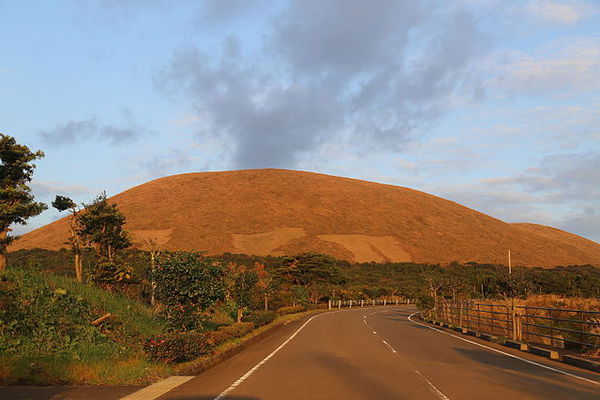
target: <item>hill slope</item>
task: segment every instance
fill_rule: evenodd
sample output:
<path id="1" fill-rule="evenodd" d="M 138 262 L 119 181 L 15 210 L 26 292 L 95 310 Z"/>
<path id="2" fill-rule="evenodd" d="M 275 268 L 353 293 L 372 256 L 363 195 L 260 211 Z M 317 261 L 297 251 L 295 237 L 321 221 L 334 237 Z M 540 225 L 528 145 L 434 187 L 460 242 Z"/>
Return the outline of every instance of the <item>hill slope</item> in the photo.
<path id="1" fill-rule="evenodd" d="M 133 233 L 138 247 L 143 247 L 143 240 L 152 239 L 165 249 L 206 250 L 211 254 L 230 252 L 264 255 L 292 254 L 307 250 L 326 253 L 352 261 L 404 261 L 427 262 L 471 261 L 497 263 L 506 263 L 507 249 L 511 249 L 515 265 L 550 266 L 569 264 L 600 264 L 600 244 L 556 229 L 529 224 L 509 224 L 442 198 L 407 188 L 306 172 L 268 169 L 184 174 L 163 178 L 137 186 L 113 197 L 128 219 L 127 228 Z M 61 248 L 67 237 L 66 222 L 62 219 L 29 233 L 12 246 L 11 250 L 37 247 L 51 249 Z"/>

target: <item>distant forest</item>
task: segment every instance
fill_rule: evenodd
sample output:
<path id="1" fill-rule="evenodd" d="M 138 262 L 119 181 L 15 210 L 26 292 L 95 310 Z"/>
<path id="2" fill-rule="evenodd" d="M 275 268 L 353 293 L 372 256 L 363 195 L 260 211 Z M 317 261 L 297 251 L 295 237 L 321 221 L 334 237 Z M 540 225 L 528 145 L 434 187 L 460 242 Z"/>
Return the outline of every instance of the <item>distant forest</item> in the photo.
<path id="1" fill-rule="evenodd" d="M 325 302 L 328 298 L 337 299 L 367 299 L 396 296 L 414 299 L 427 303 L 435 296 L 446 298 L 507 298 L 512 296 L 523 297 L 538 294 L 552 294 L 569 297 L 600 298 L 600 269 L 591 265 L 559 266 L 551 269 L 524 267 L 513 267 L 511 276 L 508 272 L 508 267 L 503 265 L 453 262 L 444 266 L 432 264 L 404 263 L 353 263 L 337 260 L 337 267 L 341 276 L 335 283 L 336 289 L 323 296 L 320 300 Z M 45 271 L 63 275 L 74 276 L 71 251 L 64 249 L 57 251 L 34 249 L 13 252 L 8 254 L 8 265 Z M 130 284 L 130 292 L 141 298 L 147 297 L 150 255 L 147 251 L 129 249 L 123 251 L 122 258 L 133 268 L 133 278 Z M 264 265 L 267 271 L 275 275 L 286 257 L 258 256 L 226 253 L 220 256 L 209 257 L 224 263 L 232 263 L 252 267 L 258 263 Z M 96 262 L 92 249 L 87 249 L 83 259 L 85 271 L 92 271 Z"/>

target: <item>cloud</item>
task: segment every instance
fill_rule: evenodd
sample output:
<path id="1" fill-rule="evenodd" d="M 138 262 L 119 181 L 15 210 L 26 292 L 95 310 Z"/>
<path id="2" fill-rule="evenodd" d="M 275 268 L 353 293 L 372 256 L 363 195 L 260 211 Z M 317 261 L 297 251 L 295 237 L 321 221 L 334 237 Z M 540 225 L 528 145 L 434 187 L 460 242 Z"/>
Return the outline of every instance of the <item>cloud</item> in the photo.
<path id="1" fill-rule="evenodd" d="M 32 193 L 37 197 L 48 198 L 53 197 L 58 194 L 63 195 L 71 196 L 88 195 L 92 193 L 92 190 L 86 187 L 78 185 L 66 185 L 59 183 L 51 181 L 34 181 L 31 185 Z"/>
<path id="2" fill-rule="evenodd" d="M 561 1 L 549 0 L 532 0 L 525 6 L 525 10 L 537 19 L 548 23 L 560 25 L 574 25 L 584 18 L 595 12 L 596 8 L 582 1 L 566 0 Z"/>
<path id="3" fill-rule="evenodd" d="M 114 146 L 131 141 L 142 133 L 142 129 L 134 126 L 129 117 L 129 112 L 126 110 L 127 121 L 124 127 L 105 124 L 100 123 L 95 116 L 86 119 L 63 122 L 50 129 L 41 131 L 39 134 L 45 143 L 52 146 L 62 146 L 71 145 L 92 140 L 103 140 Z"/>
<path id="4" fill-rule="evenodd" d="M 498 52 L 493 56 L 488 64 L 491 70 L 497 70 L 498 76 L 493 81 L 496 87 L 510 93 L 538 94 L 551 93 L 559 93 L 557 94 L 588 92 L 600 89 L 600 39 L 595 37 L 583 37 L 557 40 L 530 54 L 518 51 L 510 51 Z"/>
<path id="5" fill-rule="evenodd" d="M 234 37 L 225 41 L 220 57 L 211 57 L 194 47 L 181 48 L 156 76 L 157 86 L 166 93 L 182 95 L 194 104 L 199 118 L 206 124 L 197 137 L 217 136 L 229 141 L 235 168 L 294 167 L 305 156 L 332 142 L 345 143 L 347 151 L 368 152 L 403 148 L 403 144 L 438 119 L 456 91 L 468 89 L 473 77 L 471 67 L 484 48 L 484 42 L 471 15 L 462 9 L 451 6 L 428 8 L 425 2 L 403 2 L 384 0 L 373 3 L 355 0 L 293 1 L 278 15 L 265 35 L 261 54 L 244 54 L 241 44 Z"/>
<path id="6" fill-rule="evenodd" d="M 162 154 L 152 153 L 149 158 L 144 159 L 139 162 L 140 167 L 145 170 L 150 172 L 153 176 L 162 175 L 173 172 L 177 172 L 191 165 L 192 160 L 187 153 L 179 149 L 172 149 L 167 152 Z"/>
<path id="7" fill-rule="evenodd" d="M 571 216 L 562 221 L 559 225 L 562 229 L 572 232 L 577 232 L 581 235 L 591 238 L 600 243 L 600 207 L 591 208 L 593 207 L 585 209 L 582 213 Z"/>

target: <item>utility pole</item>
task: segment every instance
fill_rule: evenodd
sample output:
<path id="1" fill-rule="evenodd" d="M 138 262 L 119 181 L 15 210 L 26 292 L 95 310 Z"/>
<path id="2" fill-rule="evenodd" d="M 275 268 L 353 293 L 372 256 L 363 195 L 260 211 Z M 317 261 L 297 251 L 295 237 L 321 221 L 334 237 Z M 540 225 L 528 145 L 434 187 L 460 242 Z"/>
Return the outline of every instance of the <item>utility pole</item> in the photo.
<path id="1" fill-rule="evenodd" d="M 509 274 L 512 274 L 511 256 L 511 251 L 512 250 L 508 249 L 508 260 Z"/>

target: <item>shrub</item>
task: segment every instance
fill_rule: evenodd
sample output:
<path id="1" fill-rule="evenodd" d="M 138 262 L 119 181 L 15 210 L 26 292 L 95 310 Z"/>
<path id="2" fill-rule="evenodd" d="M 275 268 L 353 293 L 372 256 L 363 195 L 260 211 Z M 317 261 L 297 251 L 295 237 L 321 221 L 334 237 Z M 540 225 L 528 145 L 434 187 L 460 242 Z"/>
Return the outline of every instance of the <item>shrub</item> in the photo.
<path id="1" fill-rule="evenodd" d="M 224 279 L 225 270 L 222 264 L 211 259 L 204 257 L 201 253 L 187 252 L 162 253 L 157 260 L 157 266 L 154 276 L 156 284 L 156 299 L 167 307 L 173 307 L 165 315 L 171 325 L 177 329 L 192 330 L 198 327 L 196 313 L 206 309 L 222 298 L 225 294 Z"/>
<path id="2" fill-rule="evenodd" d="M 199 357 L 211 351 L 211 346 L 204 334 L 199 332 L 187 332 L 183 333 L 174 333 L 146 339 L 144 346 L 144 350 L 151 361 L 161 361 L 165 363 L 189 361 Z"/>
<path id="3" fill-rule="evenodd" d="M 249 333 L 254 329 L 254 322 L 242 322 L 226 326 L 221 327 L 215 331 L 207 332 L 206 335 L 207 341 L 212 345 L 217 345 L 219 344 L 235 338 L 244 336 Z"/>
<path id="4" fill-rule="evenodd" d="M 291 314 L 302 312 L 306 310 L 306 307 L 301 305 L 295 305 L 297 306 L 293 306 L 283 307 L 278 309 L 277 312 L 278 313 L 282 315 Z"/>
<path id="5" fill-rule="evenodd" d="M 254 323 L 255 327 L 259 327 L 270 323 L 274 321 L 277 316 L 276 312 L 270 311 L 253 311 L 252 313 L 244 317 L 244 321 L 246 321 Z"/>

